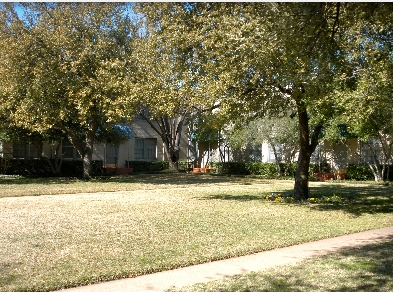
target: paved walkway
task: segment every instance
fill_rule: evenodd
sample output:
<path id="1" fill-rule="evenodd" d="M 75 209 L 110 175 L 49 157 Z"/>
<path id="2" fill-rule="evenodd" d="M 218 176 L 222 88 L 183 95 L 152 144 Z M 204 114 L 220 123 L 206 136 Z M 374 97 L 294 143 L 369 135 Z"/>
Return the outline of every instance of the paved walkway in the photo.
<path id="1" fill-rule="evenodd" d="M 294 264 L 308 258 L 324 255 L 329 253 L 338 252 L 344 249 L 362 246 L 391 239 L 393 239 L 393 226 L 390 227 L 331 238 L 303 244 L 273 250 L 250 255 L 207 263 L 138 277 L 118 280 L 63 290 L 69 292 L 129 292 L 152 291 L 163 291 L 168 289 L 181 287 L 220 279 L 253 271 L 258 271 L 280 265 Z"/>

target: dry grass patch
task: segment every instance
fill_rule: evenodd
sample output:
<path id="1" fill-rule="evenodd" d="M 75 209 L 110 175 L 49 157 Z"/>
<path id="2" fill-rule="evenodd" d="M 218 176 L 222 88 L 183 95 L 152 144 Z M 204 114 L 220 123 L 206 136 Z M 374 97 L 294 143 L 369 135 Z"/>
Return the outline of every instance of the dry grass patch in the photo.
<path id="1" fill-rule="evenodd" d="M 74 178 L 36 178 L 14 177 L 0 177 L 0 197 L 13 197 L 26 196 L 49 195 L 65 194 L 84 193 L 109 192 L 122 191 L 163 189 L 174 188 L 202 187 L 234 185 L 261 184 L 280 184 L 272 180 L 264 180 L 249 178 L 244 178 L 204 175 L 180 174 L 173 173 L 171 174 L 116 176 L 109 176 L 97 177 L 90 181 L 85 181 Z"/>

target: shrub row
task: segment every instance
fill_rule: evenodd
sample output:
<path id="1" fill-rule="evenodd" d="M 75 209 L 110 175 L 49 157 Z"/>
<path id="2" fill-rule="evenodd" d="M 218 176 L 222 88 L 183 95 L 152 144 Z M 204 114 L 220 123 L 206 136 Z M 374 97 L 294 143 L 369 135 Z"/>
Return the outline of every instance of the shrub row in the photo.
<path id="1" fill-rule="evenodd" d="M 126 167 L 133 168 L 133 172 L 155 172 L 164 170 L 169 168 L 169 166 L 168 161 L 127 161 L 126 159 Z"/>
<path id="2" fill-rule="evenodd" d="M 253 162 L 227 162 L 225 163 L 211 163 L 216 170 L 216 173 L 220 174 L 237 175 L 257 175 L 262 176 L 268 178 L 274 178 L 278 177 L 278 172 L 277 167 L 275 163 Z M 367 165 L 349 165 L 347 169 L 347 175 L 348 179 L 357 180 L 374 180 L 374 177 L 370 169 Z M 281 172 L 281 176 L 294 177 L 296 172 L 296 163 L 287 164 L 283 163 L 280 163 Z M 320 166 L 311 164 L 309 172 L 311 176 L 320 169 Z M 393 181 L 393 165 L 391 165 L 385 175 L 388 176 L 388 180 Z"/>
<path id="3" fill-rule="evenodd" d="M 358 180 L 374 180 L 374 176 L 369 166 L 367 165 L 349 165 L 347 169 L 347 174 L 349 179 Z M 393 165 L 389 165 L 391 166 L 388 166 L 385 174 L 385 178 L 390 181 L 393 181 Z"/>
<path id="4" fill-rule="evenodd" d="M 349 165 L 347 169 L 347 175 L 348 179 L 357 180 L 361 180 L 359 181 L 366 180 L 373 180 L 374 178 L 374 176 L 369 166 L 365 165 Z"/>
<path id="5" fill-rule="evenodd" d="M 167 161 L 127 161 L 126 159 L 125 165 L 130 168 L 133 168 L 133 172 L 143 172 L 147 173 L 164 171 L 169 169 L 169 162 Z M 178 164 L 178 170 L 182 172 L 185 172 L 189 170 L 189 162 L 185 161 L 179 161 Z"/>
<path id="6" fill-rule="evenodd" d="M 40 176 L 53 176 L 57 175 L 71 177 L 82 177 L 83 173 L 83 164 L 81 160 L 63 160 L 61 168 L 60 174 L 54 174 L 51 170 L 49 163 L 45 160 L 35 159 L 4 159 L 0 158 L 0 174 L 13 175 Z M 275 163 L 253 162 L 214 162 L 209 164 L 215 169 L 215 173 L 225 175 L 256 175 L 268 178 L 274 178 L 278 177 L 277 167 Z M 133 168 L 133 172 L 160 172 L 169 169 L 169 161 L 126 161 L 126 166 Z M 349 165 L 347 169 L 347 175 L 348 179 L 357 180 L 375 180 L 370 168 L 366 165 Z M 282 171 L 281 176 L 294 177 L 296 170 L 296 163 L 286 164 L 281 162 L 280 166 Z M 93 161 L 93 174 L 97 175 L 101 173 L 103 163 L 100 159 Z M 179 161 L 178 165 L 179 171 L 184 172 L 189 171 L 190 163 L 187 161 Z M 393 165 L 389 166 L 388 179 L 393 181 Z M 315 173 L 316 166 L 310 164 L 310 174 Z"/>
<path id="7" fill-rule="evenodd" d="M 278 171 L 276 163 L 258 162 L 217 162 L 210 164 L 216 169 L 216 173 L 220 174 L 237 175 L 255 175 L 262 176 L 268 178 L 273 178 L 278 177 Z M 288 164 L 284 163 L 280 163 L 281 175 L 282 176 L 294 177 L 296 169 L 296 164 L 294 163 Z"/>
<path id="8" fill-rule="evenodd" d="M 40 177 L 51 176 L 81 177 L 82 177 L 83 173 L 83 164 L 82 160 L 63 160 L 61 166 L 60 173 L 57 174 L 52 172 L 51 168 L 47 160 L 39 159 L 4 159 L 0 158 L 0 174 L 13 175 L 36 176 Z M 93 174 L 97 174 L 101 173 L 102 165 L 103 167 L 102 161 L 96 159 L 93 163 Z M 51 160 L 49 161 L 52 163 L 55 161 Z"/>

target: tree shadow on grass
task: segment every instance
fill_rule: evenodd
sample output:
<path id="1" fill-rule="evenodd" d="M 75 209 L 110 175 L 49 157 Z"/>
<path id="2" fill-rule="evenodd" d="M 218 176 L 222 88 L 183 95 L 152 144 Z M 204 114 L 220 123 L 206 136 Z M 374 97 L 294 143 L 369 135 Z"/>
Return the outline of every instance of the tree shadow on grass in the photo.
<path id="1" fill-rule="evenodd" d="M 363 214 L 393 213 L 393 186 L 381 186 L 377 185 L 373 186 L 368 185 L 350 186 L 343 184 L 342 185 L 338 184 L 332 185 L 327 184 L 319 187 L 310 187 L 310 197 L 319 198 L 323 196 L 328 197 L 336 195 L 343 199 L 343 201 L 339 203 L 323 203 L 313 204 L 305 202 L 301 203 L 293 203 L 313 208 L 311 209 L 322 211 L 336 211 L 341 210 L 355 216 L 359 216 Z M 242 194 L 240 193 L 235 195 L 226 193 L 214 194 L 196 198 L 202 200 L 213 200 L 236 201 L 242 202 L 253 201 L 264 201 L 266 196 L 271 193 L 264 192 L 259 195 L 251 194 Z M 292 189 L 279 191 L 280 195 L 284 193 L 289 194 L 293 193 Z"/>
<path id="2" fill-rule="evenodd" d="M 345 185 L 336 184 L 334 185 L 328 185 L 316 188 L 310 188 L 310 197 L 318 198 L 324 196 L 328 197 L 333 195 L 337 195 L 343 199 L 343 202 L 331 204 L 319 204 L 311 205 L 313 209 L 324 211 L 337 210 L 342 210 L 353 215 L 358 216 L 366 213 L 370 214 L 383 213 L 393 213 L 393 186 L 382 186 L 378 185 L 372 186 L 369 185 L 365 186 L 351 186 L 349 187 Z"/>
<path id="3" fill-rule="evenodd" d="M 256 201 L 261 201 L 265 200 L 265 195 L 261 194 L 262 195 L 246 195 L 248 194 L 242 195 L 238 195 L 222 194 L 218 194 L 216 195 L 211 195 L 207 196 L 199 197 L 196 199 L 205 200 L 217 200 L 234 201 L 245 202 L 249 201 L 253 201 L 258 200 Z"/>
<path id="4" fill-rule="evenodd" d="M 393 285 L 393 258 L 392 254 L 393 246 L 393 240 L 390 235 L 390 240 L 382 243 L 367 245 L 360 248 L 354 248 L 345 250 L 336 255 L 330 256 L 330 258 L 334 258 L 333 264 L 344 271 L 343 272 L 347 275 L 348 281 L 344 281 L 339 287 L 327 290 L 331 291 L 392 291 Z M 343 261 L 350 257 L 352 261 Z"/>
<path id="5" fill-rule="evenodd" d="M 389 240 L 381 243 L 368 245 L 358 248 L 347 248 L 337 253 L 328 255 L 318 258 L 307 260 L 294 266 L 286 266 L 278 267 L 264 271 L 250 273 L 207 284 L 195 285 L 199 289 L 191 291 L 225 291 L 229 292 L 240 291 L 281 291 L 328 291 L 333 292 L 356 291 L 392 291 L 393 285 L 393 258 L 391 252 L 393 248 L 393 240 L 390 236 Z"/>
<path id="6" fill-rule="evenodd" d="M 215 175 L 200 175 L 180 173 L 169 173 L 165 174 L 137 174 L 122 176 L 118 175 L 114 176 L 97 176 L 87 182 L 74 177 L 51 177 L 39 178 L 21 177 L 9 178 L 5 177 L 0 179 L 0 185 L 8 185 L 13 184 L 17 185 L 36 184 L 48 185 L 55 184 L 70 184 L 78 182 L 99 183 L 132 183 L 142 183 L 158 185 L 174 184 L 175 185 L 199 185 L 219 183 L 251 184 L 247 178 L 241 177 L 234 177 Z M 257 183 L 264 183 L 263 179 Z M 270 182 L 264 181 L 267 185 Z"/>

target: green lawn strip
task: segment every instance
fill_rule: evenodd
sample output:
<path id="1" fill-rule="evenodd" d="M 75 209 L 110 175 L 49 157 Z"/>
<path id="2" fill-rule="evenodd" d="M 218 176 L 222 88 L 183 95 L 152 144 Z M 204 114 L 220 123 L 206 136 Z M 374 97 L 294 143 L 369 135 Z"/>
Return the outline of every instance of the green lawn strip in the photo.
<path id="1" fill-rule="evenodd" d="M 319 258 L 306 260 L 296 265 L 289 265 L 276 267 L 263 271 L 250 273 L 204 284 L 199 284 L 171 291 L 185 292 L 210 291 L 225 291 L 229 292 L 240 291 L 256 292 L 265 291 L 278 291 L 282 292 L 289 291 L 362 291 L 366 292 L 373 291 L 393 291 L 393 259 L 392 255 L 393 241 L 385 242 L 352 249 L 336 254 L 325 256 Z"/>
<path id="2" fill-rule="evenodd" d="M 160 187 L 123 192 L 87 194 L 13 197 L 0 198 L 0 291 L 47 291 L 112 279 L 139 275 L 271 249 L 343 234 L 393 225 L 393 217 L 389 211 L 391 207 L 392 187 L 384 187 L 378 198 L 386 197 L 387 207 L 378 208 L 379 200 L 367 205 L 368 196 L 375 197 L 374 189 L 368 195 L 367 186 L 356 186 L 363 191 L 361 198 L 362 202 L 351 207 L 347 205 L 285 204 L 266 201 L 264 196 L 271 192 L 288 192 L 293 188 L 293 181 L 269 181 L 233 179 L 233 183 L 227 178 L 220 182 L 192 184 L 185 188 L 186 183 L 178 182 L 179 187 L 171 183 L 171 188 Z M 313 193 L 329 194 L 338 190 L 350 192 L 352 185 L 338 186 L 333 190 L 331 184 L 311 184 Z"/>

